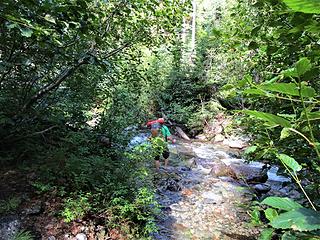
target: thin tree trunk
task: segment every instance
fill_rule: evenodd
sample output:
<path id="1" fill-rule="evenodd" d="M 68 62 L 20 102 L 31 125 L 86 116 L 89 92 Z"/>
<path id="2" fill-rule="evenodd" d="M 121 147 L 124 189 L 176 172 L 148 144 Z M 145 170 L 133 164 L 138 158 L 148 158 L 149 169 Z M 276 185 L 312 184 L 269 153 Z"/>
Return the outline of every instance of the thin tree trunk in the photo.
<path id="1" fill-rule="evenodd" d="M 193 7 L 192 18 L 192 33 L 191 46 L 191 50 L 190 59 L 192 63 L 192 60 L 196 53 L 196 15 L 197 17 L 196 10 L 197 12 L 196 0 L 193 0 L 192 3 Z"/>

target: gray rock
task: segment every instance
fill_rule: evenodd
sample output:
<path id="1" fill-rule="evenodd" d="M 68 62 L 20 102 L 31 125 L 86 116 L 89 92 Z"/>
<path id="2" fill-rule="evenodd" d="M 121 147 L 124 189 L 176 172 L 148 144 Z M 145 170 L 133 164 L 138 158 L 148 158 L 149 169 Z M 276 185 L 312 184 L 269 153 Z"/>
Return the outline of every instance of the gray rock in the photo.
<path id="1" fill-rule="evenodd" d="M 221 134 L 219 134 L 214 137 L 214 141 L 215 143 L 219 142 L 223 142 L 225 139 L 225 137 Z"/>
<path id="2" fill-rule="evenodd" d="M 29 207 L 25 209 L 24 209 L 22 213 L 28 215 L 37 215 L 42 213 L 44 209 L 43 210 L 43 206 L 42 202 L 36 202 L 34 203 Z"/>
<path id="3" fill-rule="evenodd" d="M 271 190 L 271 186 L 267 184 L 263 183 L 259 184 L 254 185 L 254 187 L 253 187 L 255 191 L 261 194 L 263 194 L 269 192 Z"/>
<path id="4" fill-rule="evenodd" d="M 207 139 L 207 137 L 205 135 L 201 134 L 199 135 L 198 135 L 194 138 L 201 140 L 202 141 L 206 141 Z"/>
<path id="5" fill-rule="evenodd" d="M 76 239 L 79 240 L 87 240 L 87 236 L 83 233 L 80 233 L 76 235 Z"/>
<path id="6" fill-rule="evenodd" d="M 57 239 L 53 236 L 49 236 L 48 239 L 49 240 L 55 240 Z"/>
<path id="7" fill-rule="evenodd" d="M 225 163 L 221 162 L 217 162 L 212 168 L 210 174 L 216 177 L 220 177 L 227 176 L 234 178 L 236 178 L 236 175 L 233 169 L 226 165 Z"/>
<path id="8" fill-rule="evenodd" d="M 268 170 L 266 166 L 258 167 L 260 166 L 253 166 L 245 164 L 232 164 L 234 163 L 230 164 L 230 168 L 234 171 L 238 179 L 242 179 L 247 182 L 250 183 L 264 183 L 266 182 L 268 178 L 267 171 Z"/>
<path id="9" fill-rule="evenodd" d="M 6 240 L 10 239 L 19 231 L 21 226 L 21 222 L 18 216 L 12 215 L 13 216 L 9 216 L 0 218 L 0 240 Z"/>

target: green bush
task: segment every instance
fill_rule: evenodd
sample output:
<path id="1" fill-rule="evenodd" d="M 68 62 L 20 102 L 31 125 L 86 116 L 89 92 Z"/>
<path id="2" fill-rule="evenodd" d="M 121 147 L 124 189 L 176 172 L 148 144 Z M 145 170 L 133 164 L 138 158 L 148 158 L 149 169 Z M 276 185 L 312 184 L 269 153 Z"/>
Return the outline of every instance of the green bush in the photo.
<path id="1" fill-rule="evenodd" d="M 63 205 L 64 207 L 61 213 L 62 217 L 64 218 L 65 222 L 70 222 L 74 220 L 83 218 L 91 209 L 92 207 L 89 201 L 91 194 L 89 193 L 84 194 L 79 192 L 78 196 L 72 197 L 74 198 L 69 197 L 65 200 Z"/>

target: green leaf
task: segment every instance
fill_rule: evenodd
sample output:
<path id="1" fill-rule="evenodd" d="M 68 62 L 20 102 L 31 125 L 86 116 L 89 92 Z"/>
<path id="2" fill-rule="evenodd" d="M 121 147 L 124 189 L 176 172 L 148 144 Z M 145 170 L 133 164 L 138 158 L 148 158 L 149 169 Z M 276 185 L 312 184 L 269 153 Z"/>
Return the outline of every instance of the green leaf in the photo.
<path id="1" fill-rule="evenodd" d="M 256 151 L 257 147 L 258 146 L 251 146 L 247 148 L 244 153 L 246 154 L 250 154 Z"/>
<path id="2" fill-rule="evenodd" d="M 320 112 L 307 112 L 308 118 L 310 121 L 315 120 L 320 120 Z M 300 120 L 307 120 L 306 116 L 304 112 L 302 112 L 301 115 Z"/>
<path id="3" fill-rule="evenodd" d="M 259 95 L 266 96 L 267 94 L 266 92 L 260 89 L 256 89 L 252 88 L 251 89 L 247 89 L 243 91 L 244 94 L 253 95 Z"/>
<path id="4" fill-rule="evenodd" d="M 286 232 L 282 235 L 281 240 L 296 240 L 297 239 L 296 236 L 292 235 L 290 232 Z"/>
<path id="5" fill-rule="evenodd" d="M 298 203 L 297 203 L 292 200 L 288 198 L 274 197 L 268 197 L 262 201 L 261 204 L 264 204 L 272 207 L 275 208 L 288 211 L 300 208 L 302 208 L 302 206 Z"/>
<path id="6" fill-rule="evenodd" d="M 291 126 L 290 122 L 287 120 L 281 117 L 268 113 L 256 111 L 250 110 L 243 110 L 243 112 L 249 115 L 268 122 L 275 125 L 281 125 L 279 126 L 290 128 Z"/>
<path id="7" fill-rule="evenodd" d="M 275 77 L 274 77 L 266 82 L 268 84 L 276 82 L 283 76 L 279 75 Z"/>
<path id="8" fill-rule="evenodd" d="M 261 233 L 258 239 L 259 240 L 270 240 L 272 239 L 272 235 L 274 231 L 272 228 L 266 228 L 268 229 L 264 229 Z"/>
<path id="9" fill-rule="evenodd" d="M 51 23 L 55 24 L 56 23 L 55 19 L 51 16 L 52 15 L 46 14 L 44 18 L 45 20 Z"/>
<path id="10" fill-rule="evenodd" d="M 259 88 L 268 91 L 272 91 L 288 95 L 295 96 L 299 96 L 299 90 L 298 86 L 294 83 L 270 83 L 272 84 L 268 84 L 260 85 Z M 301 94 L 304 97 L 314 97 L 315 95 L 315 90 L 311 87 L 309 87 L 302 85 Z"/>
<path id="11" fill-rule="evenodd" d="M 232 84 L 227 84 L 223 86 L 222 85 L 221 90 L 228 90 L 233 89 L 236 87 Z"/>
<path id="12" fill-rule="evenodd" d="M 10 22 L 6 24 L 6 26 L 8 29 L 12 29 L 19 26 L 18 25 L 18 24 L 11 22 Z"/>
<path id="13" fill-rule="evenodd" d="M 280 138 L 281 140 L 290 136 L 290 130 L 287 128 L 283 128 L 281 132 Z"/>
<path id="14" fill-rule="evenodd" d="M 309 59 L 305 58 L 301 58 L 296 64 L 296 67 L 298 75 L 301 76 L 311 69 L 312 66 Z"/>
<path id="15" fill-rule="evenodd" d="M 277 156 L 281 161 L 284 164 L 288 167 L 293 171 L 296 172 L 301 170 L 302 168 L 302 167 L 298 162 L 297 163 L 295 159 L 285 154 L 278 154 Z"/>
<path id="16" fill-rule="evenodd" d="M 297 12 L 310 13 L 320 14 L 320 1 L 318 0 L 283 0 L 286 5 L 293 10 Z"/>
<path id="17" fill-rule="evenodd" d="M 299 76 L 297 72 L 296 68 L 289 68 L 289 69 L 282 71 L 281 74 L 286 77 L 297 77 Z"/>
<path id="18" fill-rule="evenodd" d="M 315 230 L 320 229 L 320 214 L 317 212 L 311 209 L 303 208 L 298 208 L 292 210 L 288 212 L 283 213 L 278 216 L 271 221 L 271 226 L 275 228 L 286 229 L 292 229 L 296 231 L 311 231 Z"/>
<path id="19" fill-rule="evenodd" d="M 21 31 L 21 35 L 27 37 L 31 37 L 33 33 L 33 31 L 31 29 L 27 28 L 21 28 L 20 31 Z"/>
<path id="20" fill-rule="evenodd" d="M 265 215 L 268 220 L 271 221 L 276 217 L 278 216 L 278 214 L 276 210 L 272 208 L 266 208 L 268 209 L 264 210 Z"/>

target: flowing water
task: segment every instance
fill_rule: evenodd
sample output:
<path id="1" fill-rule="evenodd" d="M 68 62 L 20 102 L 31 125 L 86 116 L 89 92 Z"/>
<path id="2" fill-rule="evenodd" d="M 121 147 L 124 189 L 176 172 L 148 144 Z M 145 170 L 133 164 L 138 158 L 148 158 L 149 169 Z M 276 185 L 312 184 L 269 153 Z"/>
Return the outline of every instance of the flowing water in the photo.
<path id="1" fill-rule="evenodd" d="M 185 142 L 181 141 L 174 145 L 170 145 L 170 166 L 166 169 L 162 168 L 160 172 L 156 175 L 156 180 L 158 188 L 157 195 L 157 199 L 162 207 L 162 214 L 158 215 L 157 222 L 160 231 L 154 235 L 154 239 L 163 240 L 168 239 L 185 240 L 190 239 L 194 240 L 199 239 L 214 239 L 218 240 L 229 239 L 257 239 L 260 233 L 260 229 L 250 225 L 249 206 L 256 197 L 257 192 L 253 191 L 251 186 L 239 180 L 235 180 L 227 175 L 218 177 L 213 175 L 211 170 L 217 163 L 222 162 L 227 166 L 234 165 L 243 166 L 251 173 L 256 172 L 260 173 L 264 165 L 258 162 L 245 163 L 243 159 L 232 157 L 233 154 L 220 147 L 215 146 L 209 143 L 193 142 Z M 265 179 L 269 183 L 281 186 L 283 182 L 291 181 L 283 176 L 276 175 L 277 167 L 272 167 L 268 173 L 269 179 Z"/>

